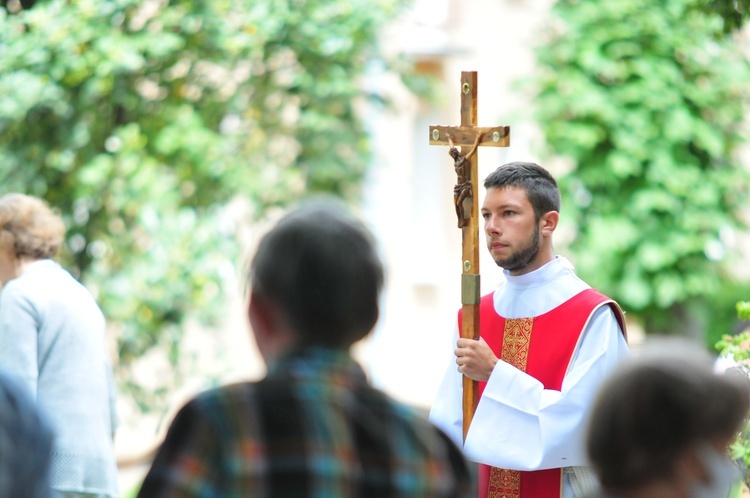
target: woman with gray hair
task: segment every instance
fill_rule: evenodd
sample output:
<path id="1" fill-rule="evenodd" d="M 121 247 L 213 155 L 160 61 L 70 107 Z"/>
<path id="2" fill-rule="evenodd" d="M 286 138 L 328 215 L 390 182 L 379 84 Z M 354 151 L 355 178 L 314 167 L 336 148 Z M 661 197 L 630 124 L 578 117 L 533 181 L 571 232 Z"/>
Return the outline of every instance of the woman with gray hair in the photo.
<path id="1" fill-rule="evenodd" d="M 741 429 L 750 409 L 750 387 L 747 377 L 736 372 L 713 373 L 711 357 L 701 348 L 677 339 L 665 339 L 646 346 L 641 354 L 623 363 L 602 385 L 590 416 L 587 446 L 589 457 L 601 483 L 604 496 L 624 498 L 722 498 L 728 496 L 733 483 L 739 479 L 740 472 L 727 455 L 727 447 Z"/>
<path id="2" fill-rule="evenodd" d="M 41 199 L 20 194 L 8 194 L 0 198 L 0 355 L 0 367 L 18 379 L 26 392 L 32 396 L 49 419 L 55 438 L 51 453 L 50 481 L 54 496 L 112 498 L 118 496 L 117 471 L 113 448 L 115 391 L 110 368 L 105 357 L 105 319 L 89 291 L 53 260 L 64 240 L 65 228 L 61 218 Z"/>

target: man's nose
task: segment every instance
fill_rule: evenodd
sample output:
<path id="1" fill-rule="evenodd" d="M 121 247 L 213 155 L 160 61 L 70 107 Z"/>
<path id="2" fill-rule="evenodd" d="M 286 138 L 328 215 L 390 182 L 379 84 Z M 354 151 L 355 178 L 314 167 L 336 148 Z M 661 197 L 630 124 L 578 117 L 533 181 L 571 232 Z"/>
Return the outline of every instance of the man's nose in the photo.
<path id="1" fill-rule="evenodd" d="M 486 233 L 491 234 L 496 233 L 500 233 L 501 229 L 496 217 L 491 215 L 485 220 L 485 229 Z"/>

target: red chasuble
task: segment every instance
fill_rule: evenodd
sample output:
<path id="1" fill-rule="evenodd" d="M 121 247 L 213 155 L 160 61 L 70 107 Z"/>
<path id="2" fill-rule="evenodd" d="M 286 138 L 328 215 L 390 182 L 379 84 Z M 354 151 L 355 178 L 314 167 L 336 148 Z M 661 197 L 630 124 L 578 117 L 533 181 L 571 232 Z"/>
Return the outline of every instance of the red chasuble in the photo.
<path id="1" fill-rule="evenodd" d="M 587 289 L 555 308 L 537 317 L 507 319 L 494 312 L 493 294 L 483 295 L 480 306 L 480 335 L 489 345 L 497 357 L 537 379 L 549 390 L 561 390 L 562 382 L 578 346 L 579 339 L 595 310 L 604 305 L 609 305 L 613 310 L 623 332 L 625 331 L 624 317 L 617 303 L 593 289 Z M 527 472 L 502 469 L 479 464 L 479 498 L 551 498 L 560 497 L 562 493 L 563 477 L 561 468 Z M 479 382 L 479 395 L 482 395 L 487 382 Z M 461 326 L 461 313 L 459 312 L 459 329 Z"/>

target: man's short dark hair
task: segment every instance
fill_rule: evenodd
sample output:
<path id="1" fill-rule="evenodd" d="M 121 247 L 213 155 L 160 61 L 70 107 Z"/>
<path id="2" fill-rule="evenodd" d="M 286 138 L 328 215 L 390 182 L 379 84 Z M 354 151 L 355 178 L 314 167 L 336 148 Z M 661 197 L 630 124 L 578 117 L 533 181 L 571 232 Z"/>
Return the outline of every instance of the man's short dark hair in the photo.
<path id="1" fill-rule="evenodd" d="M 510 162 L 499 167 L 484 180 L 484 188 L 522 187 L 525 191 L 534 211 L 536 220 L 549 211 L 560 211 L 561 203 L 560 192 L 556 181 L 547 170 L 535 163 L 529 162 Z"/>
<path id="2" fill-rule="evenodd" d="M 347 347 L 369 334 L 378 319 L 378 302 L 384 279 L 384 272 L 371 233 L 339 203 L 329 200 L 316 200 L 302 205 L 282 219 L 261 241 L 251 265 L 249 280 L 254 293 L 271 299 L 278 304 L 297 334 L 301 345 L 317 345 L 331 347 Z"/>

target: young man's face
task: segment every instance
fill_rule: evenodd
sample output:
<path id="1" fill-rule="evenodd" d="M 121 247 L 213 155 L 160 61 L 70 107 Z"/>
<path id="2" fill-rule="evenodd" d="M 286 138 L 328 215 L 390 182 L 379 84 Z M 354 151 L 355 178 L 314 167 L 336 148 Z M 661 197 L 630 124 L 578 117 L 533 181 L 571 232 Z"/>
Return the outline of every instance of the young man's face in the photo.
<path id="1" fill-rule="evenodd" d="M 547 261 L 540 261 L 540 250 L 541 246 L 540 227 L 536 221 L 533 208 L 523 187 L 510 187 L 491 188 L 487 190 L 481 212 L 483 219 L 487 245 L 491 256 L 498 265 L 509 271 L 511 275 L 520 275 L 534 270 L 542 266 Z"/>

